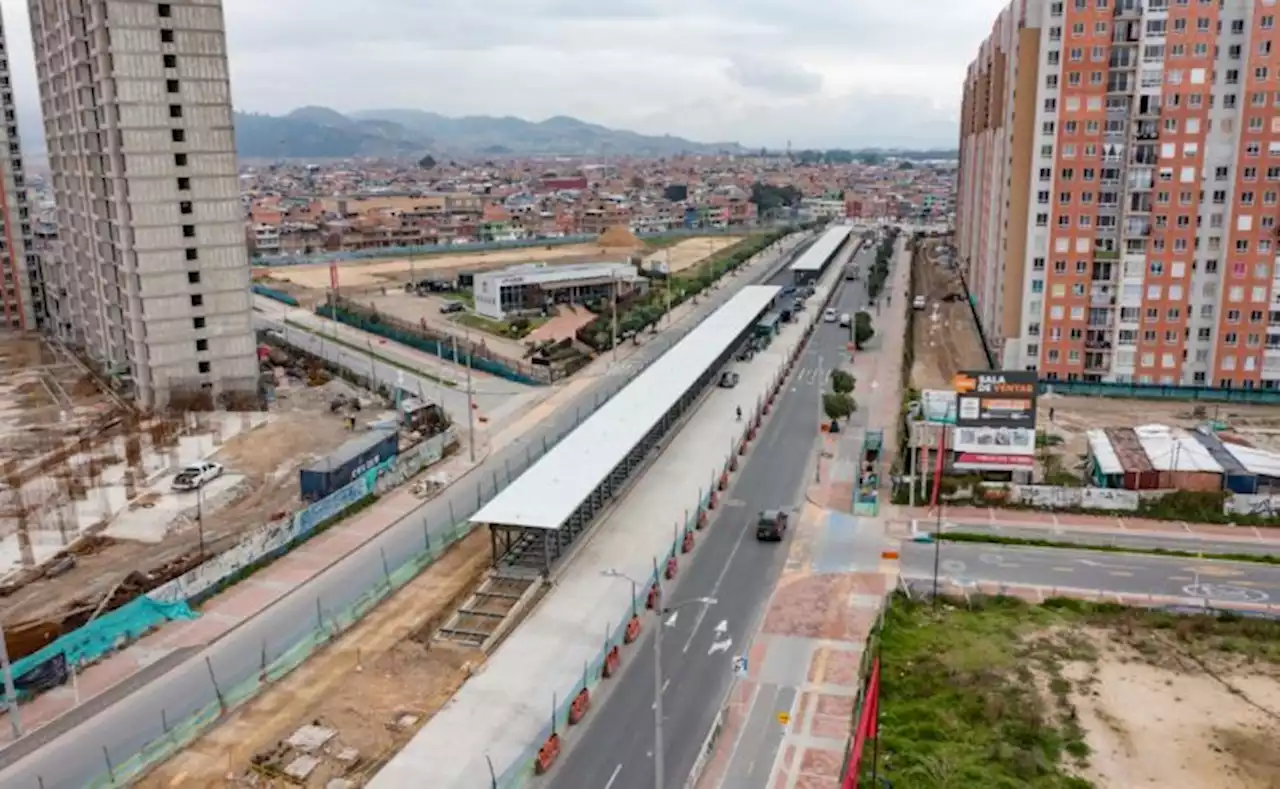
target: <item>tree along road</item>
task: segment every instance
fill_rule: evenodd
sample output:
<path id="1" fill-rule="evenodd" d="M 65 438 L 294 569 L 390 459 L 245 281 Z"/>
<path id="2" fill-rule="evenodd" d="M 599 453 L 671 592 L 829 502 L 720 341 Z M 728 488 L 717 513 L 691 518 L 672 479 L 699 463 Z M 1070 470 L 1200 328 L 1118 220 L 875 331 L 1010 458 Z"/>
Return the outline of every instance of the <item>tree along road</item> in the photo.
<path id="1" fill-rule="evenodd" d="M 1218 602 L 1280 603 L 1280 566 L 1252 563 L 1092 551 L 1083 549 L 1035 548 L 948 542 L 939 543 L 939 578 L 965 584 L 981 581 L 1009 584 L 1092 590 L 1133 594 L 1205 598 Z M 935 545 L 906 542 L 901 547 L 902 576 L 915 582 L 932 581 Z"/>
<path id="2" fill-rule="evenodd" d="M 732 680 L 732 657 L 744 650 L 787 557 L 788 543 L 757 542 L 754 531 L 760 509 L 792 509 L 793 523 L 816 458 L 821 394 L 827 376 L 845 350 L 850 330 L 820 322 L 798 361 L 793 376 L 752 449 L 719 514 L 703 538 L 693 561 L 664 592 L 666 606 L 701 597 L 715 598 L 715 605 L 682 607 L 664 632 L 662 663 L 664 670 L 664 787 L 683 787 Z M 651 789 L 654 785 L 654 658 L 651 632 L 647 629 L 617 682 L 609 684 L 585 733 L 570 735 L 558 765 L 542 783 L 558 789 Z M 846 282 L 831 305 L 839 312 L 852 313 L 866 301 L 862 281 Z M 873 252 L 869 250 L 858 256 L 860 266 L 868 267 Z M 855 425 L 864 417 L 854 414 Z"/>
<path id="3" fill-rule="evenodd" d="M 168 655 L 149 670 L 121 684 L 0 751 L 0 786 L 27 789 L 69 789 L 83 786 L 108 771 L 107 758 L 117 766 L 197 712 L 218 701 L 211 675 L 224 690 L 258 674 L 264 659 L 270 663 L 308 636 L 320 617 L 328 620 L 386 577 L 384 566 L 397 567 L 422 550 L 425 533 L 437 540 L 451 528 L 451 514 L 459 520 L 469 516 L 575 426 L 578 411 L 584 418 L 630 380 L 623 376 L 603 376 L 575 400 L 524 437 L 486 458 L 480 466 L 451 486 L 445 495 L 431 500 L 314 578 L 210 645 Z M 731 280 L 732 286 L 722 287 L 675 327 L 637 351 L 637 357 L 651 362 L 706 316 L 724 303 L 741 286 L 771 276 L 790 261 L 794 251 L 778 259 L 758 275 Z"/>

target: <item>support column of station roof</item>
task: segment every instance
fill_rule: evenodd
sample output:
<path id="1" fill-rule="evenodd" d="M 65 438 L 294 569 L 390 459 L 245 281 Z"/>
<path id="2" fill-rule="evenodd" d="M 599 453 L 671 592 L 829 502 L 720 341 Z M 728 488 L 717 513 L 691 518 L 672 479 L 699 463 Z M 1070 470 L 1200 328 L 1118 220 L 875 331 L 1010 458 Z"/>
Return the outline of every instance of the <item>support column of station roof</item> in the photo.
<path id="1" fill-rule="evenodd" d="M 797 285 L 806 284 L 819 278 L 832 260 L 850 237 L 853 229 L 851 225 L 836 225 L 826 230 L 789 268 L 793 275 L 793 282 Z"/>
<path id="2" fill-rule="evenodd" d="M 649 452 L 691 406 L 772 304 L 781 289 L 773 286 L 748 286 L 741 290 L 583 422 L 471 518 L 472 523 L 490 527 L 495 567 L 518 574 L 546 574 L 604 506 L 617 497 Z"/>

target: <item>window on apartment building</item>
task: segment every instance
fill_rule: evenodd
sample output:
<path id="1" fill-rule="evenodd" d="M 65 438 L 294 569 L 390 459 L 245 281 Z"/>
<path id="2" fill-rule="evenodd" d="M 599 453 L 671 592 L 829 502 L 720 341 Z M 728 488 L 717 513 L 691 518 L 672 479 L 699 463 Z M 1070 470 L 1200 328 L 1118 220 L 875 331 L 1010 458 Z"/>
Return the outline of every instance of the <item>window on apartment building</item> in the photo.
<path id="1" fill-rule="evenodd" d="M 176 143 L 180 143 L 185 141 L 185 131 L 182 129 L 171 129 L 171 140 Z"/>
<path id="2" fill-rule="evenodd" d="M 190 303 L 192 307 L 199 307 L 203 306 L 203 296 L 200 294 L 194 294 L 190 296 Z"/>
<path id="3" fill-rule="evenodd" d="M 197 330 L 206 328 L 206 318 L 202 317 L 194 317 L 193 320 L 193 328 Z"/>
<path id="4" fill-rule="evenodd" d="M 166 88 L 168 93 L 172 94 L 176 94 L 180 92 L 180 81 L 177 79 L 168 79 L 166 82 Z"/>
<path id="5" fill-rule="evenodd" d="M 180 201 L 179 206 L 180 214 L 185 215 L 189 215 L 193 213 L 193 206 L 191 201 Z"/>
<path id="6" fill-rule="evenodd" d="M 183 118 L 183 109 L 181 104 L 171 104 L 169 107 L 169 115 L 170 119 Z"/>
<path id="7" fill-rule="evenodd" d="M 162 18 L 170 18 L 172 14 L 171 4 L 167 3 L 162 3 L 158 5 L 158 16 Z"/>
<path id="8" fill-rule="evenodd" d="M 177 68 L 177 56 L 173 54 L 163 54 L 162 59 L 164 68 Z"/>
<path id="9" fill-rule="evenodd" d="M 177 180 L 177 187 L 179 191 L 190 191 L 190 177 L 178 177 Z"/>
<path id="10" fill-rule="evenodd" d="M 201 281 L 200 273 L 195 271 L 187 273 L 187 279 L 189 284 L 199 284 Z"/>
<path id="11" fill-rule="evenodd" d="M 1049 50 L 1047 57 L 1047 64 L 1051 66 L 1059 65 L 1060 61 L 1060 52 L 1057 50 Z"/>
<path id="12" fill-rule="evenodd" d="M 174 43 L 174 31 L 170 29 L 161 29 L 160 34 L 162 43 Z"/>
<path id="13" fill-rule="evenodd" d="M 188 155 L 185 153 L 176 153 L 174 156 L 174 164 L 178 167 L 185 167 L 188 163 Z"/>
<path id="14" fill-rule="evenodd" d="M 193 261 L 198 260 L 198 250 L 195 248 L 186 248 L 185 251 L 185 259 L 188 261 Z"/>
<path id="15" fill-rule="evenodd" d="M 207 361 L 199 361 L 198 364 L 198 370 L 200 374 L 207 374 L 211 373 L 211 363 Z"/>
<path id="16" fill-rule="evenodd" d="M 197 339 L 195 342 L 196 351 L 201 352 L 208 351 L 208 339 Z"/>
<path id="17" fill-rule="evenodd" d="M 196 229 L 194 225 L 182 225 L 182 234 L 184 238 L 194 238 L 196 234 Z"/>
<path id="18" fill-rule="evenodd" d="M 1260 28 L 1263 30 L 1271 30 L 1274 26 L 1274 15 L 1265 15 L 1260 18 Z M 1243 20 L 1238 20 L 1233 23 L 1233 31 L 1234 33 L 1234 28 L 1237 23 L 1241 26 L 1241 32 L 1243 32 Z"/>

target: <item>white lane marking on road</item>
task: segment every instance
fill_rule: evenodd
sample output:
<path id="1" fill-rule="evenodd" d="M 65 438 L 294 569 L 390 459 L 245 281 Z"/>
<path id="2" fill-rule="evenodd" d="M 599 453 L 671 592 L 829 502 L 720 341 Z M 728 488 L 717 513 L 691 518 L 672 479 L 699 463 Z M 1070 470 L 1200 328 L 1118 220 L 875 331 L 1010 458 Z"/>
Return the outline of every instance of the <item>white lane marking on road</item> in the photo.
<path id="1" fill-rule="evenodd" d="M 727 620 L 721 620 L 714 630 L 714 632 L 717 636 L 721 636 L 727 632 L 728 626 Z"/>
<path id="2" fill-rule="evenodd" d="M 707 654 L 712 656 L 718 652 L 727 652 L 732 646 L 733 641 L 730 637 L 722 641 L 716 641 L 712 643 Z"/>
<path id="3" fill-rule="evenodd" d="M 605 789 L 611 789 L 616 781 L 622 768 L 622 764 L 618 764 L 612 773 L 610 778 L 605 786 Z"/>
<path id="4" fill-rule="evenodd" d="M 738 551 L 745 540 L 748 529 L 741 527 L 739 537 L 707 597 L 717 598 L 720 587 Z M 704 604 L 699 607 L 699 611 L 687 641 L 682 649 L 682 653 L 687 653 L 705 616 L 709 606 Z"/>

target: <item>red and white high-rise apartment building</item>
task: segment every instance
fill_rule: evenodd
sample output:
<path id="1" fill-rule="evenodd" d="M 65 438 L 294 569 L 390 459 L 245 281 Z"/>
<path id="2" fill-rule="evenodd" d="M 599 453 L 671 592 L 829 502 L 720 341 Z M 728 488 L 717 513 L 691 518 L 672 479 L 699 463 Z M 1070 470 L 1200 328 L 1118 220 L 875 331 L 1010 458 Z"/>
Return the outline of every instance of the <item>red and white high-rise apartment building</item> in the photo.
<path id="1" fill-rule="evenodd" d="M 964 87 L 956 239 L 958 258 L 989 344 L 1005 369 L 1038 369 L 1042 379 L 1280 389 L 1280 45 L 1276 33 L 1278 0 L 1015 0 L 1002 12 L 969 68 Z"/>

